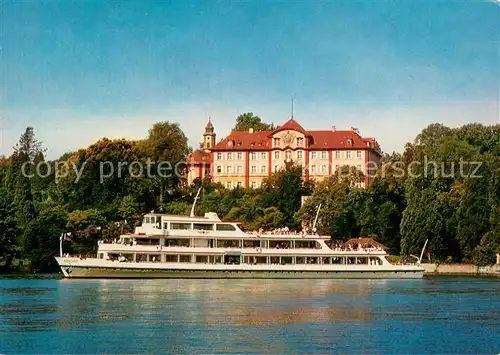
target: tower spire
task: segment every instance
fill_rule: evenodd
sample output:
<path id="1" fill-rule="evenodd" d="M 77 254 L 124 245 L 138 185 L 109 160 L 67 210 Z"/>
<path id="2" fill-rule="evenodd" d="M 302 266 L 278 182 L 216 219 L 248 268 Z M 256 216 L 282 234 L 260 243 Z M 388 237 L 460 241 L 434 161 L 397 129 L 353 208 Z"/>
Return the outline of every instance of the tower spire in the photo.
<path id="1" fill-rule="evenodd" d="M 294 119 L 294 99 L 292 96 L 291 103 L 291 119 Z"/>
<path id="2" fill-rule="evenodd" d="M 203 142 L 202 147 L 205 149 L 210 149 L 216 142 L 216 135 L 214 129 L 214 127 L 211 121 L 211 116 L 209 116 L 208 122 L 205 127 L 205 131 L 203 135 Z"/>

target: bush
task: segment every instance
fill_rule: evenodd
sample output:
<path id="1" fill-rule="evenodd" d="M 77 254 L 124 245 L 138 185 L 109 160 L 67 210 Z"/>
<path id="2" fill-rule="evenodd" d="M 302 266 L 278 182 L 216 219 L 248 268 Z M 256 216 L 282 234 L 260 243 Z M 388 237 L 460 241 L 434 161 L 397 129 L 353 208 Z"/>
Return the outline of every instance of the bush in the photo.
<path id="1" fill-rule="evenodd" d="M 402 263 L 403 257 L 401 256 L 393 255 L 389 255 L 387 258 L 387 259 L 391 264 L 395 264 Z"/>

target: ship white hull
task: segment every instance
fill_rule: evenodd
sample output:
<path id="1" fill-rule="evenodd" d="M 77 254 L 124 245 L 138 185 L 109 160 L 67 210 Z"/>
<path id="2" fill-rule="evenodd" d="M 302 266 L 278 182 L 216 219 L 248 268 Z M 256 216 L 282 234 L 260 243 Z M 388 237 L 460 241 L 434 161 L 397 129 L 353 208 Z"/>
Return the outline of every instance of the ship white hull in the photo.
<path id="1" fill-rule="evenodd" d="M 395 265 L 385 266 L 339 265 L 238 265 L 175 263 L 121 263 L 96 259 L 56 258 L 66 278 L 167 278 L 226 279 L 230 278 L 235 279 L 350 279 L 354 278 L 361 279 L 419 279 L 423 277 L 424 269 L 417 266 L 399 266 Z"/>

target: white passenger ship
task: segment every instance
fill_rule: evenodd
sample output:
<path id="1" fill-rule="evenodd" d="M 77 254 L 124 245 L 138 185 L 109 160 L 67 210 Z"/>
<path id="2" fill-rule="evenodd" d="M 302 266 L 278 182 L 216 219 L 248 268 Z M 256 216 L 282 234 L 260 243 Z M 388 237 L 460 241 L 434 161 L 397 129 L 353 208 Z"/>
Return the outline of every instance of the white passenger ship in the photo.
<path id="1" fill-rule="evenodd" d="M 151 213 L 144 216 L 142 225 L 135 228 L 135 233 L 121 235 L 118 240 L 99 241 L 97 254 L 97 258 L 84 258 L 62 254 L 56 259 L 63 273 L 66 278 L 298 278 L 384 278 L 423 278 L 424 269 L 418 265 L 393 265 L 387 261 L 385 251 L 378 247 L 345 247 L 345 244 L 330 248 L 327 244 L 331 236 L 322 236 L 309 232 L 291 232 L 284 229 L 272 232 L 244 232 L 237 222 L 222 222 L 215 213 L 206 213 L 204 217 L 194 217 Z"/>

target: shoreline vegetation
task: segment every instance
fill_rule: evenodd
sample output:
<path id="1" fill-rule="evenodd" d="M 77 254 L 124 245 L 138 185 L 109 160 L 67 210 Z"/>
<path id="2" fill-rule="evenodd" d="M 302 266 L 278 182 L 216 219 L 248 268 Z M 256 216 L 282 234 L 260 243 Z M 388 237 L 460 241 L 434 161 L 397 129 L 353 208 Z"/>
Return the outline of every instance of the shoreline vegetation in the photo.
<path id="1" fill-rule="evenodd" d="M 429 240 L 424 262 L 447 264 L 461 263 L 482 266 L 493 265 L 500 250 L 500 125 L 488 126 L 475 123 L 456 128 L 433 124 L 423 129 L 413 142 L 407 143 L 402 153 L 384 154 L 371 184 L 366 188 L 358 188 L 365 176 L 353 166 L 344 166 L 321 182 L 303 181 L 303 167 L 294 162 L 265 179 L 261 187 L 254 189 L 237 188 L 229 190 L 207 178 L 195 181 L 188 186 L 180 168 L 170 174 L 149 176 L 129 168 L 132 162 L 152 164 L 154 169 L 164 161 L 175 167 L 183 167 L 191 150 L 179 125 L 171 122 L 160 122 L 152 126 L 146 139 L 135 141 L 125 139 L 111 140 L 104 138 L 84 149 L 66 153 L 55 161 L 46 161 L 42 144 L 36 139 L 34 129 L 30 127 L 22 134 L 12 156 L 0 158 L 0 272 L 17 272 L 44 273 L 58 270 L 54 257 L 59 253 L 59 238 L 65 232 L 64 253 L 94 255 L 98 239 L 118 237 L 121 233 L 132 232 L 144 214 L 151 211 L 188 215 L 197 191 L 202 186 L 202 192 L 196 206 L 196 215 L 215 211 L 223 220 L 240 220 L 246 230 L 284 228 L 299 229 L 302 223 L 311 225 L 316 216 L 317 206 L 322 205 L 317 223 L 318 233 L 331 236 L 335 241 L 345 241 L 353 237 L 368 236 L 387 246 L 392 257 L 412 260 L 420 253 L 425 240 Z M 253 114 L 247 113 L 237 118 L 234 130 L 248 129 L 263 130 L 270 126 Z M 118 167 L 125 161 L 128 165 L 103 179 L 103 162 Z M 302 206 L 302 196 L 310 196 Z"/>

